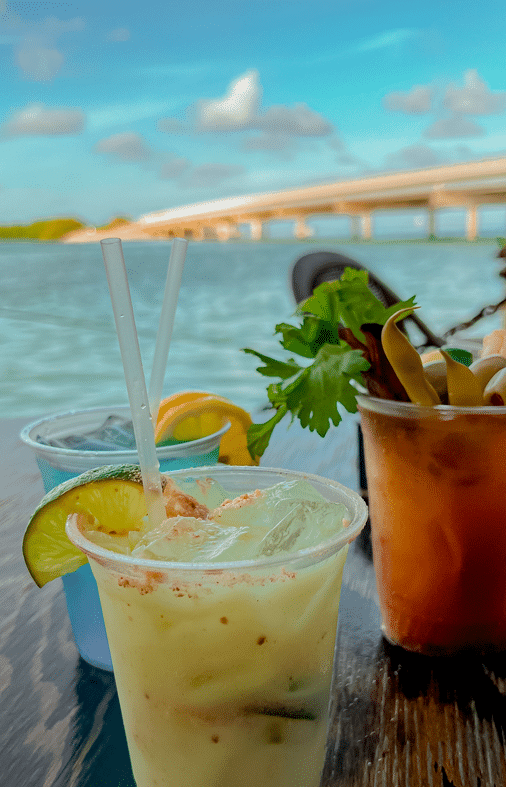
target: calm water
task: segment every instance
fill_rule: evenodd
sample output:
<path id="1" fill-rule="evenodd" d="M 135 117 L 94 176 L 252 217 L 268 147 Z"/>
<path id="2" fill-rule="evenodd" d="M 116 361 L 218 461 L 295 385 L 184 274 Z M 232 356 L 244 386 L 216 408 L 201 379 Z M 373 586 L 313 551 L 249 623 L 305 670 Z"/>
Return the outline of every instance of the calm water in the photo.
<path id="1" fill-rule="evenodd" d="M 321 249 L 338 250 L 367 266 L 403 298 L 416 294 L 422 318 L 438 333 L 470 317 L 483 306 L 502 299 L 506 283 L 498 275 L 501 265 L 495 244 L 440 243 L 340 244 L 326 241 L 321 243 L 279 243 L 189 244 L 163 394 L 185 389 L 204 389 L 227 396 L 250 411 L 264 403 L 264 380 L 255 370 L 256 360 L 240 351 L 248 345 L 268 354 L 277 353 L 279 346 L 273 334 L 275 323 L 290 319 L 295 307 L 289 284 L 290 267 L 300 255 Z M 2 295 L 0 306 L 0 397 L 2 418 L 33 417 L 63 410 L 128 402 L 100 245 L 62 245 L 0 244 Z M 171 244 L 161 243 L 125 243 L 124 249 L 146 377 L 150 372 Z M 480 335 L 500 325 L 498 316 L 481 322 L 470 335 Z"/>

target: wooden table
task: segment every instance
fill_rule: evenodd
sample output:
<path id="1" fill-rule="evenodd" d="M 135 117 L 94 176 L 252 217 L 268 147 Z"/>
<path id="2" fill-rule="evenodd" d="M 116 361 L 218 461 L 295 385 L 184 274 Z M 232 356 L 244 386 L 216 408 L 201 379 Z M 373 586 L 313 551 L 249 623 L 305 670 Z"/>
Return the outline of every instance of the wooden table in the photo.
<path id="1" fill-rule="evenodd" d="M 372 560 L 367 532 L 350 549 L 342 593 L 329 748 L 323 781 L 325 787 L 500 787 L 506 786 L 506 658 L 437 660 L 411 655 L 386 643 L 381 636 Z M 39 590 L 28 575 L 21 554 L 21 540 L 28 518 L 44 492 L 34 458 L 17 436 L 23 421 L 1 421 L 0 505 L 2 534 L 0 589 L 0 787 L 134 787 L 113 676 L 90 666 L 79 658 L 73 641 L 60 580 Z M 357 487 L 355 424 L 353 419 L 323 440 L 292 426 L 288 432 L 282 424 L 263 464 L 317 472 Z"/>

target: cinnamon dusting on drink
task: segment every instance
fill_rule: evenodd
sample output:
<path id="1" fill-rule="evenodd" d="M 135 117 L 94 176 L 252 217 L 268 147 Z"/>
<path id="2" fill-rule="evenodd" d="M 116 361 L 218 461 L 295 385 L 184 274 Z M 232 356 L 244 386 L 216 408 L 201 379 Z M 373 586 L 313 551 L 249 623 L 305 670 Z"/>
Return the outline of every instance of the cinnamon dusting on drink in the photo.
<path id="1" fill-rule="evenodd" d="M 262 492 L 258 489 L 253 492 L 243 494 L 234 499 L 225 499 L 221 505 L 209 512 L 209 519 L 215 519 L 220 517 L 224 511 L 243 508 L 245 506 L 253 504 L 262 496 Z"/>
<path id="2" fill-rule="evenodd" d="M 200 503 L 193 497 L 185 493 L 178 489 L 172 480 L 168 478 L 162 495 L 166 498 L 165 507 L 167 518 L 182 516 L 191 517 L 204 520 L 209 518 L 209 511 L 208 507 Z"/>

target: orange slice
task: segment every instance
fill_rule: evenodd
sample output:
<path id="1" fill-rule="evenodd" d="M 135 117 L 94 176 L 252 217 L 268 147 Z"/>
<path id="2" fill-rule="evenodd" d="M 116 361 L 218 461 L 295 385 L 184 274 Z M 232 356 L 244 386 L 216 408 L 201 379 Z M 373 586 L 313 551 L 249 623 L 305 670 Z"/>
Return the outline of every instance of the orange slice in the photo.
<path id="1" fill-rule="evenodd" d="M 220 462 L 236 465 L 249 465 L 258 464 L 259 460 L 252 459 L 247 448 L 247 431 L 252 422 L 249 413 L 229 400 L 216 394 L 207 394 L 195 392 L 186 392 L 182 395 L 176 395 L 162 402 L 158 419 L 155 429 L 155 442 L 160 444 L 170 439 L 182 440 L 182 441 L 198 439 L 219 430 L 226 421 L 230 421 L 231 427 L 221 440 L 219 458 Z M 190 396 L 184 400 L 188 393 Z"/>
<path id="2" fill-rule="evenodd" d="M 189 401 L 193 401 L 205 397 L 214 395 L 208 392 L 198 391 L 185 391 L 181 392 L 178 392 L 171 395 L 162 400 L 160 404 L 157 419 L 157 423 L 160 422 L 167 412 L 169 410 L 179 405 L 184 404 Z"/>

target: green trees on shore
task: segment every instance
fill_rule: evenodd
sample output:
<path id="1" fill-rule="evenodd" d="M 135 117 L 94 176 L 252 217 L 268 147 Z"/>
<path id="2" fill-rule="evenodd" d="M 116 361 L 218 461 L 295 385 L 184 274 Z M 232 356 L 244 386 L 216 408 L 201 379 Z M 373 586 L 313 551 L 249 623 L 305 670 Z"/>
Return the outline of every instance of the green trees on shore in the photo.
<path id="1" fill-rule="evenodd" d="M 40 241 L 53 242 L 61 240 L 66 235 L 77 230 L 85 229 L 87 225 L 76 219 L 72 218 L 55 218 L 36 221 L 29 225 L 0 226 L 0 242 L 5 241 Z M 104 226 L 95 228 L 98 230 L 113 230 L 130 223 L 131 219 L 121 216 L 117 216 Z"/>
<path id="2" fill-rule="evenodd" d="M 57 218 L 38 221 L 28 225 L 6 226 L 0 226 L 0 241 L 57 241 L 70 232 L 86 227 L 83 223 L 73 218 Z"/>

